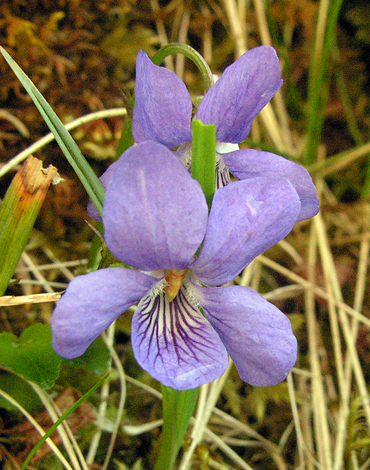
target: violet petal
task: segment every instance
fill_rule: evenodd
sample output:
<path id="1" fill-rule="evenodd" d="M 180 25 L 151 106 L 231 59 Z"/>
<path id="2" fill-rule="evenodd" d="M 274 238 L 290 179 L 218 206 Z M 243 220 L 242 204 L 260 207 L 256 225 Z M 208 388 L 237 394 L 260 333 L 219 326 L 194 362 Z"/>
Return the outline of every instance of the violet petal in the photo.
<path id="1" fill-rule="evenodd" d="M 302 166 L 275 154 L 267 152 L 251 149 L 241 149 L 230 153 L 222 154 L 221 156 L 225 164 L 234 176 L 240 180 L 252 178 L 260 176 L 281 176 L 288 179 L 296 190 L 301 201 L 301 211 L 297 220 L 302 220 L 310 218 L 316 215 L 319 210 L 319 203 L 316 192 L 316 188 L 308 171 Z"/>
<path id="2" fill-rule="evenodd" d="M 68 286 L 66 292 L 58 302 L 52 316 L 51 322 L 53 347 L 56 352 L 63 357 L 71 359 L 82 355 L 87 348 L 113 321 L 147 293 L 159 280 L 139 272 L 122 268 L 107 268 L 76 277 Z"/>
<path id="3" fill-rule="evenodd" d="M 248 51 L 236 60 L 233 64 L 226 68 L 219 80 L 207 92 L 199 106 L 196 117 L 206 124 L 216 124 L 217 142 L 240 143 L 245 139 L 250 131 L 252 121 L 271 99 L 283 83 L 281 77 L 279 60 L 274 49 L 269 46 L 260 46 Z"/>
<path id="4" fill-rule="evenodd" d="M 135 357 L 139 364 L 155 378 L 167 386 L 180 390 L 195 388 L 199 385 L 213 381 L 224 372 L 228 364 L 228 356 L 226 350 L 217 334 L 197 308 L 191 304 L 187 298 L 186 287 L 183 285 L 176 298 L 170 303 L 163 292 L 154 297 L 150 294 L 143 298 L 135 312 L 132 323 L 132 344 Z"/>
<path id="5" fill-rule="evenodd" d="M 206 235 L 200 255 L 190 266 L 201 281 L 212 286 L 220 285 L 231 281 L 257 256 L 281 240 L 291 231 L 300 211 L 301 204 L 297 193 L 289 181 L 284 178 L 269 178 L 259 177 L 232 183 L 216 191 L 211 208 Z"/>
<path id="6" fill-rule="evenodd" d="M 177 157 L 167 148 L 155 142 L 148 141 L 129 148 L 118 161 L 107 188 L 103 212 L 106 243 L 112 254 L 125 263 L 145 271 L 153 271 L 161 269 L 185 269 L 201 243 L 205 234 L 208 211 L 204 195 L 198 182 L 192 179 Z"/>
<path id="7" fill-rule="evenodd" d="M 200 302 L 205 315 L 220 337 L 237 368 L 241 379 L 254 386 L 269 386 L 274 385 L 284 380 L 296 362 L 297 356 L 297 342 L 292 330 L 290 321 L 281 311 L 262 297 L 251 288 L 238 286 L 228 286 L 230 287 L 210 288 L 197 287 Z"/>
<path id="8" fill-rule="evenodd" d="M 137 55 L 135 96 L 135 104 L 134 108 L 132 130 L 134 138 L 137 143 L 147 140 L 153 140 L 171 148 L 191 140 L 191 129 L 192 101 L 185 85 L 174 73 L 162 67 L 154 65 L 145 52 L 141 51 Z"/>

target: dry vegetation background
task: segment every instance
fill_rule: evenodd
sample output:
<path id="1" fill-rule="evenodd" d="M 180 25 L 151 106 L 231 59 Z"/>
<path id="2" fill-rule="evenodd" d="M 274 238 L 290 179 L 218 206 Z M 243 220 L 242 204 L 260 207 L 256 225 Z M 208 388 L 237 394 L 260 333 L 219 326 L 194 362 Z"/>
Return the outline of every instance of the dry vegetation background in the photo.
<path id="1" fill-rule="evenodd" d="M 370 467 L 370 406 L 368 386 L 370 375 L 369 254 L 370 126 L 370 49 L 369 4 L 364 0 L 343 1 L 330 59 L 322 84 L 328 88 L 321 139 L 308 168 L 315 179 L 321 201 L 321 212 L 314 220 L 298 223 L 288 238 L 255 260 L 234 282 L 252 286 L 290 316 L 300 347 L 299 359 L 287 382 L 271 388 L 254 388 L 242 383 L 233 367 L 215 384 L 202 387 L 197 411 L 178 462 L 178 469 L 192 469 L 364 470 Z M 131 115 L 130 99 L 134 88 L 136 53 L 143 48 L 149 55 L 168 42 L 186 42 L 202 53 L 216 74 L 246 50 L 261 44 L 273 44 L 280 56 L 285 87 L 257 119 L 245 145 L 267 149 L 304 163 L 308 118 L 313 114 L 308 95 L 311 62 L 320 28 L 320 19 L 334 2 L 306 0 L 145 1 L 141 0 L 2 0 L 0 7 L 0 42 L 29 76 L 65 124 L 97 110 L 120 109 L 122 114 L 77 126 L 72 135 L 98 175 L 113 161 L 124 121 L 122 107 Z M 152 465 L 160 432 L 161 404 L 158 384 L 136 366 L 130 346 L 130 311 L 116 322 L 114 368 L 108 383 L 95 393 L 69 424 L 86 459 L 85 463 L 71 462 L 72 468 L 148 469 Z M 20 297 L 43 293 L 50 296 L 63 291 L 73 276 L 84 271 L 93 233 L 85 221 L 87 195 L 54 141 L 32 154 L 55 166 L 65 181 L 50 190 L 7 295 Z M 0 58 L 0 199 L 4 195 L 17 167 L 4 170 L 5 164 L 49 132 L 45 123 L 6 62 Z M 96 381 L 96 374 L 65 366 L 52 393 L 24 391 L 27 410 L 47 429 L 54 401 L 64 410 Z M 19 412 L 0 407 L 0 464 L 5 469 L 19 468 L 38 435 Z M 46 295 L 47 302 L 0 306 L 0 330 L 18 334 L 35 322 L 48 323 L 54 305 Z M 165 62 L 183 79 L 194 96 L 202 90 L 196 69 L 180 56 Z M 31 464 L 40 469 L 60 469 L 62 465 L 46 447 Z M 13 377 L 3 370 L 0 374 L 0 388 L 11 392 Z M 55 443 L 65 442 L 67 459 L 71 459 L 66 437 L 55 437 Z"/>

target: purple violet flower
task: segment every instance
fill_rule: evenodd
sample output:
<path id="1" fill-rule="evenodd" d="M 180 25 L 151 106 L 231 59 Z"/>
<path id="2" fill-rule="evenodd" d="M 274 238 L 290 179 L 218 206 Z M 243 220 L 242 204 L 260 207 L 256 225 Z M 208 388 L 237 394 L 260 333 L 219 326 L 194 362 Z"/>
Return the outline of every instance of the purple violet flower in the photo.
<path id="1" fill-rule="evenodd" d="M 240 149 L 226 153 L 225 143 L 238 144 L 247 138 L 253 120 L 271 99 L 282 85 L 279 60 L 274 49 L 269 46 L 260 46 L 246 52 L 224 71 L 219 79 L 204 96 L 196 112 L 196 118 L 201 120 L 204 124 L 216 124 L 217 160 L 216 185 L 218 189 L 230 182 L 229 171 L 239 180 L 272 175 L 285 177 L 292 183 L 301 200 L 301 212 L 297 220 L 307 219 L 317 214 L 319 206 L 315 187 L 308 172 L 302 167 L 280 156 L 267 152 L 250 149 Z M 145 52 L 141 51 L 137 55 L 135 98 L 132 130 L 134 138 L 137 143 L 148 140 L 156 141 L 171 149 L 179 147 L 177 153 L 187 168 L 191 167 L 191 138 L 192 101 L 185 85 L 174 73 L 162 67 L 154 65 Z"/>
<path id="2" fill-rule="evenodd" d="M 297 345 L 289 319 L 278 309 L 250 288 L 233 285 L 217 287 L 232 281 L 254 258 L 286 236 L 291 230 L 301 211 L 301 202 L 296 190 L 287 178 L 279 176 L 259 176 L 230 184 L 216 191 L 209 216 L 204 195 L 198 182 L 191 177 L 177 157 L 168 149 L 159 143 L 148 141 L 129 148 L 115 164 L 109 179 L 103 211 L 105 240 L 110 251 L 121 261 L 136 268 L 111 267 L 77 277 L 72 281 L 56 307 L 52 317 L 53 347 L 62 357 L 73 358 L 82 354 L 95 338 L 132 305 L 139 301 L 132 322 L 132 343 L 134 354 L 139 364 L 154 377 L 166 385 L 180 390 L 193 388 L 216 379 L 225 371 L 230 354 L 244 382 L 258 386 L 274 385 L 284 379 L 296 362 Z"/>
<path id="3" fill-rule="evenodd" d="M 288 179 L 296 190 L 301 202 L 301 211 L 297 220 L 309 219 L 318 213 L 319 207 L 316 189 L 308 172 L 302 166 L 273 153 L 251 149 L 240 149 L 236 144 L 241 142 L 248 136 L 252 121 L 271 99 L 282 84 L 279 61 L 274 49 L 269 46 L 260 46 L 248 51 L 227 68 L 219 79 L 206 94 L 200 104 L 195 117 L 204 123 L 216 125 L 217 150 L 216 161 L 216 188 L 222 187 L 230 182 L 230 171 L 239 181 L 262 176 L 280 176 Z M 171 149 L 179 147 L 175 153 L 189 171 L 191 167 L 191 138 L 192 101 L 185 85 L 174 73 L 162 67 L 154 65 L 145 52 L 139 51 L 137 58 L 135 97 L 135 103 L 133 119 L 133 135 L 137 143 L 148 140 L 156 141 Z M 116 163 L 113 163 L 101 177 L 102 183 L 106 188 Z M 90 200 L 88 207 L 89 216 L 101 222 L 101 217 Z M 230 152 L 232 144 L 238 149 Z"/>

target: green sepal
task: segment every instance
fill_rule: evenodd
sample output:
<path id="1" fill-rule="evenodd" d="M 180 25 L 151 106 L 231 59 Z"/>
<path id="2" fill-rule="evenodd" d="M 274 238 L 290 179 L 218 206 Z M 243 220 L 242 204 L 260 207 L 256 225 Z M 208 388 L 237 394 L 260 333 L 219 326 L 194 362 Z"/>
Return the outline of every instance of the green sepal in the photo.
<path id="1" fill-rule="evenodd" d="M 116 160 L 130 147 L 134 144 L 134 140 L 132 134 L 132 119 L 126 115 L 125 119 L 124 124 L 118 145 L 116 155 Z"/>
<path id="2" fill-rule="evenodd" d="M 216 180 L 216 126 L 203 124 L 199 119 L 193 119 L 192 124 L 192 130 L 193 134 L 192 139 L 192 177 L 199 182 L 205 195 L 208 206 L 210 209 L 212 202 L 213 196 L 215 192 Z"/>

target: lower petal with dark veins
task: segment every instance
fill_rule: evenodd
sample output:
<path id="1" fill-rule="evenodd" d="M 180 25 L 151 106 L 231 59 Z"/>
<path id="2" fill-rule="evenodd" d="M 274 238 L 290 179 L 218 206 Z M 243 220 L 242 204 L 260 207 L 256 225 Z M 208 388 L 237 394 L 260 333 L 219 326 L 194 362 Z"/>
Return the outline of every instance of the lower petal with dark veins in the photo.
<path id="1" fill-rule="evenodd" d="M 184 284 L 175 299 L 170 302 L 163 291 L 155 296 L 149 294 L 142 299 L 134 315 L 132 325 L 132 343 L 135 356 L 139 364 L 155 378 L 165 385 L 180 390 L 191 389 L 214 380 L 224 372 L 228 364 L 228 354 L 218 335 L 196 306 L 192 304 L 186 287 Z"/>

